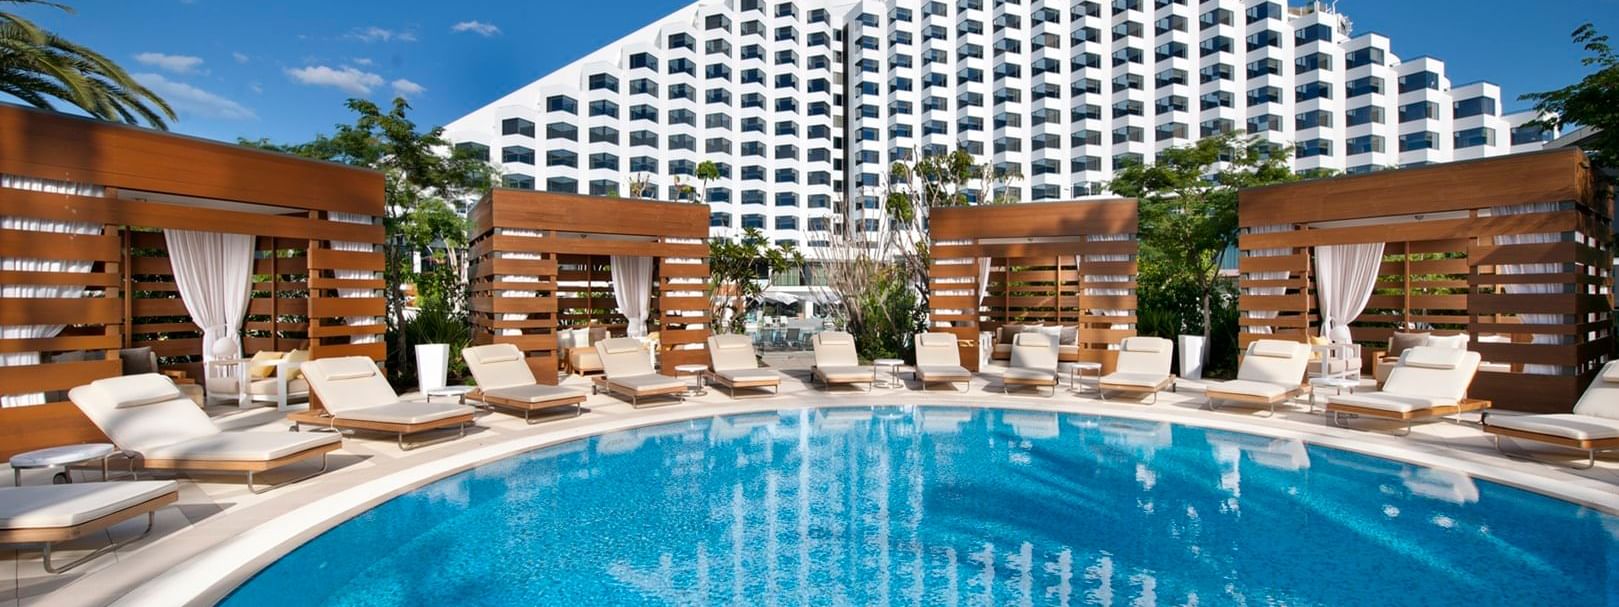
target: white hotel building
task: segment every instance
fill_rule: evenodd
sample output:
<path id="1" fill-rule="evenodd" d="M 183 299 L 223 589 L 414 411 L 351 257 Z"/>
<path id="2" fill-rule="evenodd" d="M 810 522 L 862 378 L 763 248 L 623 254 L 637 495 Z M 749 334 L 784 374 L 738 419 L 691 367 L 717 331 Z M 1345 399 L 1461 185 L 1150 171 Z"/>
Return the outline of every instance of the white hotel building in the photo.
<path id="1" fill-rule="evenodd" d="M 1353 34 L 1349 19 L 1322 2 L 1291 6 L 1272 0 L 700 0 L 446 125 L 449 140 L 485 152 L 503 168 L 506 186 L 571 192 L 628 195 L 631 177 L 650 177 L 655 198 L 678 198 L 677 178 L 703 192 L 693 175 L 700 161 L 714 161 L 722 176 L 705 185 L 716 236 L 758 226 L 776 241 L 793 241 L 813 257 L 846 200 L 854 202 L 849 228 L 874 229 L 881 220 L 878 195 L 888 164 L 908 154 L 967 148 L 984 162 L 1017 170 L 1024 178 L 1012 185 L 1021 200 L 1040 201 L 1101 195 L 1115 168 L 1210 134 L 1241 129 L 1296 148 L 1295 170 L 1327 168 L 1350 173 L 1535 150 L 1551 136 L 1527 125 L 1530 113 L 1504 115 L 1500 88 L 1486 81 L 1452 86 L 1440 58 L 1398 59 L 1388 38 L 1374 32 Z"/>

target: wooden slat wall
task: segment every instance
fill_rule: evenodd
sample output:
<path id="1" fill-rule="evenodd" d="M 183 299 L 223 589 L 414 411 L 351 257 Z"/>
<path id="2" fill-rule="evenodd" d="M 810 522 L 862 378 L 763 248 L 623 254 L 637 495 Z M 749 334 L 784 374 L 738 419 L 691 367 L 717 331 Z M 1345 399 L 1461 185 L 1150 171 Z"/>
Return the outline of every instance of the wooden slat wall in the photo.
<path id="1" fill-rule="evenodd" d="M 1108 200 L 931 209 L 932 260 L 930 268 L 930 329 L 957 334 L 964 363 L 977 370 L 979 332 L 995 330 L 1005 323 L 1034 323 L 1077 327 L 1081 361 L 1100 362 L 1110 371 L 1117 354 L 1110 350 L 1125 337 L 1136 335 L 1137 205 L 1134 199 Z M 977 283 L 979 257 L 990 257 L 990 280 L 980 308 Z M 1103 310 L 1123 311 L 1125 315 L 1103 315 Z M 1076 268 L 1076 256 L 1086 257 Z M 1107 280 L 1103 277 L 1122 277 L 1126 280 Z"/>
<path id="2" fill-rule="evenodd" d="M 1320 331 L 1311 266 L 1314 246 L 1384 241 L 1384 256 L 1375 290 L 1363 315 L 1352 325 L 1355 338 L 1368 352 L 1384 349 L 1396 326 L 1415 324 L 1440 335 L 1467 332 L 1488 365 L 1474 381 L 1470 394 L 1503 408 L 1541 412 L 1568 412 L 1611 351 L 1612 200 L 1578 151 L 1551 151 L 1275 186 L 1240 193 L 1239 222 L 1245 231 L 1239 242 L 1241 344 L 1272 336 L 1301 340 Z M 1559 243 L 1496 245 L 1499 235 L 1560 233 Z M 1405 217 L 1421 213 L 1447 213 L 1432 220 L 1322 225 L 1316 222 Z M 1554 264 L 1559 272 L 1535 275 L 1505 273 L 1503 265 Z M 1502 215 L 1490 209 L 1535 203 L 1547 206 L 1544 212 Z M 1558 285 L 1552 294 L 1509 293 L 1516 284 Z M 1525 364 L 1563 367 L 1557 375 L 1523 373 Z M 1530 314 L 1557 315 L 1559 322 L 1526 324 Z M 1286 281 L 1267 280 L 1266 272 L 1291 271 Z M 1261 251 L 1291 248 L 1290 256 L 1260 256 Z M 1286 231 L 1257 234 L 1256 227 L 1286 225 Z M 1543 337 L 1560 343 L 1534 343 L 1536 334 Z M 1280 294 L 1259 291 L 1266 287 L 1286 289 Z"/>
<path id="3" fill-rule="evenodd" d="M 383 178 L 380 173 L 164 133 L 0 104 L 0 174 L 103 186 L 106 198 L 0 188 L 0 216 L 103 224 L 101 236 L 73 236 L 13 230 L 0 231 L 0 257 L 71 259 L 95 262 L 91 273 L 0 271 L 0 283 L 11 285 L 87 285 L 87 296 L 76 299 L 7 298 L 0 302 L 0 325 L 67 324 L 55 338 L 0 340 L 0 352 L 42 352 L 44 360 L 40 365 L 0 367 L 0 394 L 48 393 L 50 402 L 43 405 L 0 408 L 0 458 L 43 447 L 107 439 L 70 403 L 60 399 L 67 389 L 121 373 L 116 350 L 127 345 L 153 345 L 164 358 L 192 356 L 190 344 L 201 337 L 173 293 L 172 277 L 158 228 L 173 228 L 259 235 L 259 274 L 245 339 L 249 352 L 263 348 L 288 349 L 302 343 L 300 319 L 307 304 L 298 296 L 306 281 L 303 252 L 311 240 L 332 239 L 381 244 L 383 227 L 326 221 L 320 213 L 338 211 L 379 216 L 383 213 Z M 283 207 L 287 214 L 277 215 L 186 204 L 186 197 Z M 67 352 L 86 352 L 89 361 L 50 361 Z M 354 348 L 335 346 L 311 353 L 318 358 Z M 381 359 L 380 345 L 358 348 Z M 382 314 L 380 300 L 366 313 Z M 357 313 L 353 303 L 342 312 Z M 271 260 L 271 248 L 282 252 Z"/>
<path id="4" fill-rule="evenodd" d="M 517 190 L 496 189 L 473 208 L 474 236 L 471 244 L 472 310 L 475 343 L 514 343 L 522 349 L 540 381 L 554 384 L 560 359 L 558 329 L 602 326 L 621 336 L 627 320 L 617 311 L 611 284 L 611 255 L 632 255 L 656 257 L 654 293 L 648 331 L 660 331 L 660 366 L 663 373 L 672 375 L 675 364 L 707 362 L 707 253 L 708 211 L 705 205 L 653 202 Z"/>

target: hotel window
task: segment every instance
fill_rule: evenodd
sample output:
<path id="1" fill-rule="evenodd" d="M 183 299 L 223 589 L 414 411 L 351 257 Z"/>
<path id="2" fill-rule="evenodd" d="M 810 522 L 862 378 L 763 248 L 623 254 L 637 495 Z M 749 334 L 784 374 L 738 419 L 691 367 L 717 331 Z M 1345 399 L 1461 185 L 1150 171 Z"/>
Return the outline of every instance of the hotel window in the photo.
<path id="1" fill-rule="evenodd" d="M 728 57 L 731 54 L 732 46 L 730 42 L 722 39 L 714 39 L 705 42 L 705 54 L 710 55 L 723 55 Z"/>
<path id="2" fill-rule="evenodd" d="M 1296 73 L 1302 74 L 1317 70 L 1332 70 L 1332 57 L 1324 53 L 1314 53 L 1309 55 L 1298 57 L 1295 61 Z"/>
<path id="3" fill-rule="evenodd" d="M 668 74 L 672 75 L 679 74 L 683 74 L 695 76 L 696 72 L 696 63 L 690 59 L 682 58 L 677 58 L 672 60 L 668 64 Z"/>
<path id="4" fill-rule="evenodd" d="M 1481 146 L 1493 145 L 1495 141 L 1495 130 L 1487 127 L 1479 127 L 1458 131 L 1454 135 L 1454 147 L 1458 149 Z"/>
<path id="5" fill-rule="evenodd" d="M 745 214 L 742 216 L 741 229 L 758 229 L 763 230 L 765 227 L 765 216 L 761 214 Z"/>
<path id="6" fill-rule="evenodd" d="M 696 139 L 688 135 L 670 135 L 668 138 L 668 148 L 672 150 L 685 150 L 696 151 Z"/>
<path id="7" fill-rule="evenodd" d="M 577 168 L 578 164 L 578 158 L 577 154 L 571 151 L 563 150 L 549 150 L 546 155 L 546 166 L 564 166 Z"/>
<path id="8" fill-rule="evenodd" d="M 577 101 L 570 97 L 563 95 L 555 95 L 547 98 L 547 112 L 561 112 L 573 114 L 577 114 Z"/>
<path id="9" fill-rule="evenodd" d="M 764 51 L 762 46 L 755 44 L 751 44 L 742 46 L 739 55 L 740 59 L 744 60 L 755 59 L 763 59 L 764 55 Z"/>
<path id="10" fill-rule="evenodd" d="M 1383 137 L 1375 135 L 1364 135 L 1364 136 L 1349 138 L 1346 142 L 1346 150 L 1347 154 L 1352 155 L 1368 153 L 1380 153 L 1384 151 L 1384 141 Z"/>
<path id="11" fill-rule="evenodd" d="M 1332 89 L 1329 83 L 1321 81 L 1316 81 L 1298 85 L 1295 89 L 1295 102 L 1301 102 L 1319 98 L 1326 99 L 1332 99 Z"/>
<path id="12" fill-rule="evenodd" d="M 777 183 L 796 183 L 798 180 L 798 174 L 795 169 L 778 169 L 775 173 L 775 177 L 774 181 Z"/>
<path id="13" fill-rule="evenodd" d="M 1347 68 L 1352 69 L 1360 66 L 1369 64 L 1380 65 L 1384 65 L 1384 51 L 1381 49 L 1370 47 L 1350 51 L 1346 57 Z"/>
<path id="14" fill-rule="evenodd" d="M 502 162 L 507 163 L 516 163 L 533 165 L 535 161 L 535 151 L 531 148 L 524 146 L 507 146 L 502 148 Z"/>
<path id="15" fill-rule="evenodd" d="M 1348 126 L 1355 126 L 1363 124 L 1384 124 L 1384 109 L 1380 106 L 1361 106 L 1363 107 L 1353 108 L 1346 112 L 1346 121 Z"/>
<path id="16" fill-rule="evenodd" d="M 743 108 L 765 108 L 765 102 L 763 95 L 756 93 L 747 93 L 742 95 L 740 106 Z"/>
<path id="17" fill-rule="evenodd" d="M 1206 66 L 1200 69 L 1200 83 L 1207 83 L 1219 80 L 1233 80 L 1233 69 L 1232 65 L 1220 63 Z"/>
<path id="18" fill-rule="evenodd" d="M 721 30 L 730 31 L 731 21 L 728 17 L 722 14 L 711 15 L 705 18 L 705 30 Z"/>
<path id="19" fill-rule="evenodd" d="M 1439 90 L 1440 86 L 1440 77 L 1434 73 L 1424 71 L 1399 77 L 1399 89 L 1400 93 L 1405 93 L 1425 89 Z"/>
<path id="20" fill-rule="evenodd" d="M 722 64 L 710 64 L 705 69 L 705 79 L 716 80 L 730 81 L 732 73 L 730 66 Z"/>
<path id="21" fill-rule="evenodd" d="M 1403 123 L 1429 119 L 1438 119 L 1439 106 L 1435 103 L 1431 102 L 1415 102 L 1400 107 L 1399 121 Z"/>
<path id="22" fill-rule="evenodd" d="M 576 179 L 565 177 L 554 177 L 547 179 L 546 190 L 550 192 L 565 193 L 578 193 L 578 183 Z"/>
<path id="23" fill-rule="evenodd" d="M 831 173 L 826 171 L 813 171 L 808 174 L 806 185 L 831 185 Z"/>
<path id="24" fill-rule="evenodd" d="M 614 92 L 618 92 L 618 79 L 610 74 L 592 74 L 588 80 L 588 88 L 591 90 L 606 90 Z"/>
<path id="25" fill-rule="evenodd" d="M 618 184 L 612 180 L 593 180 L 589 182 L 589 194 L 593 196 L 617 196 L 618 192 Z"/>
<path id="26" fill-rule="evenodd" d="M 765 201 L 765 192 L 761 190 L 744 190 L 741 195 L 741 204 L 746 205 L 763 205 Z"/>
<path id="27" fill-rule="evenodd" d="M 1305 129 L 1321 127 L 1332 127 L 1332 114 L 1324 110 L 1317 110 L 1304 112 L 1296 115 L 1295 122 L 1295 128 L 1300 130 Z"/>
<path id="28" fill-rule="evenodd" d="M 1114 155 L 1112 160 L 1114 168 L 1116 169 L 1143 164 L 1144 157 L 1141 153 L 1123 153 Z"/>
<path id="29" fill-rule="evenodd" d="M 1367 94 L 1379 94 L 1383 92 L 1384 80 L 1381 78 L 1373 76 L 1368 76 L 1347 82 L 1346 85 L 1346 97 L 1351 98 Z"/>
<path id="30" fill-rule="evenodd" d="M 1211 120 L 1206 120 L 1200 123 L 1200 137 L 1207 137 L 1226 134 L 1235 130 L 1235 123 L 1228 119 L 1213 119 Z M 1115 169 L 1119 164 L 1115 161 Z"/>
<path id="31" fill-rule="evenodd" d="M 1075 172 L 1092 171 L 1097 171 L 1101 170 L 1101 158 L 1094 156 L 1084 156 L 1071 159 L 1071 171 Z"/>
<path id="32" fill-rule="evenodd" d="M 1268 114 L 1248 118 L 1247 123 L 1247 131 L 1254 133 L 1277 131 L 1282 131 L 1282 116 Z"/>
<path id="33" fill-rule="evenodd" d="M 1400 151 L 1403 152 L 1427 149 L 1438 149 L 1438 138 L 1437 134 L 1430 132 L 1416 132 L 1403 135 L 1400 138 Z"/>
<path id="34" fill-rule="evenodd" d="M 1282 61 L 1272 58 L 1266 58 L 1251 62 L 1247 66 L 1247 78 L 1255 78 L 1267 75 L 1278 75 L 1282 74 Z"/>
<path id="35" fill-rule="evenodd" d="M 668 47 L 671 49 L 685 48 L 695 50 L 695 38 L 686 33 L 677 33 L 668 36 Z"/>
<path id="36" fill-rule="evenodd" d="M 709 189 L 707 202 L 718 203 L 728 203 L 731 199 L 731 193 L 728 187 L 714 187 Z"/>
<path id="37" fill-rule="evenodd" d="M 1251 106 L 1268 103 L 1283 103 L 1282 90 L 1276 87 L 1267 86 L 1250 90 L 1247 94 L 1247 104 Z"/>
<path id="38" fill-rule="evenodd" d="M 638 146 L 657 147 L 658 143 L 658 135 L 652 131 L 646 130 L 638 130 L 630 132 L 629 146 Z"/>
<path id="39" fill-rule="evenodd" d="M 1553 140 L 1553 132 L 1541 125 L 1535 124 L 1525 124 L 1511 129 L 1511 144 L 1515 146 L 1540 142 L 1547 142 Z"/>
<path id="40" fill-rule="evenodd" d="M 774 206 L 781 207 L 798 207 L 798 199 L 797 194 L 790 192 L 780 192 L 775 195 Z"/>
<path id="41" fill-rule="evenodd" d="M 1331 141 L 1324 139 L 1313 139 L 1299 143 L 1298 150 L 1298 157 L 1305 158 L 1327 155 L 1331 155 Z"/>
<path id="42" fill-rule="evenodd" d="M 1281 36 L 1278 32 L 1271 30 L 1263 30 L 1250 35 L 1246 39 L 1247 51 L 1252 51 L 1267 47 L 1281 48 Z"/>
<path id="43" fill-rule="evenodd" d="M 808 208 L 829 208 L 831 197 L 828 195 L 822 194 L 810 195 L 808 201 Z"/>
<path id="44" fill-rule="evenodd" d="M 672 175 L 694 175 L 696 164 L 693 160 L 673 160 L 669 162 L 669 173 Z"/>
<path id="45" fill-rule="evenodd" d="M 535 136 L 535 123 L 521 118 L 507 118 L 502 121 L 502 135 L 520 135 L 530 137 Z"/>
<path id="46" fill-rule="evenodd" d="M 532 176 L 516 173 L 509 173 L 502 176 L 502 185 L 507 188 L 528 189 L 534 189 L 535 181 Z"/>
<path id="47" fill-rule="evenodd" d="M 1331 27 L 1325 24 L 1318 23 L 1306 26 L 1295 31 L 1295 43 L 1301 45 L 1316 41 L 1331 42 L 1333 38 L 1333 31 Z"/>
<path id="48" fill-rule="evenodd" d="M 1267 2 L 1248 8 L 1246 12 L 1247 23 L 1251 24 L 1268 19 L 1281 19 L 1283 14 L 1283 10 L 1281 5 L 1274 3 Z"/>
<path id="49" fill-rule="evenodd" d="M 776 216 L 774 224 L 776 230 L 798 230 L 798 218 L 795 216 Z"/>
<path id="50" fill-rule="evenodd" d="M 708 138 L 705 142 L 704 152 L 710 154 L 730 154 L 730 140 L 726 138 Z"/>
<path id="51" fill-rule="evenodd" d="M 476 158 L 486 162 L 490 161 L 491 155 L 491 150 L 489 146 L 474 142 L 461 142 L 454 145 L 455 150 L 465 157 Z"/>
<path id="52" fill-rule="evenodd" d="M 1214 107 L 1234 107 L 1234 96 L 1231 92 L 1225 91 L 1214 91 L 1200 96 L 1200 103 L 1203 109 L 1208 109 Z"/>
<path id="53" fill-rule="evenodd" d="M 617 104 L 611 101 L 605 100 L 596 100 L 589 103 L 589 116 L 607 116 L 617 118 L 619 114 L 619 109 Z"/>
<path id="54" fill-rule="evenodd" d="M 1184 70 L 1176 68 L 1160 71 L 1155 78 L 1155 86 L 1161 87 L 1178 84 L 1182 85 L 1187 84 L 1188 73 Z M 1091 90 L 1087 89 L 1087 92 L 1100 92 L 1099 87 L 1095 90 Z"/>
<path id="55" fill-rule="evenodd" d="M 1222 8 L 1209 11 L 1202 14 L 1199 19 L 1200 25 L 1205 28 L 1212 27 L 1218 25 L 1232 25 L 1233 21 L 1233 12 L 1227 9 Z"/>
<path id="56" fill-rule="evenodd" d="M 619 134 L 616 128 L 602 126 L 592 127 L 589 132 L 589 142 L 594 143 L 611 143 L 615 144 L 618 142 Z"/>
<path id="57" fill-rule="evenodd" d="M 650 105 L 640 104 L 631 107 L 629 111 L 629 119 L 632 121 L 647 121 L 656 122 L 658 119 L 658 110 Z"/>
<path id="58" fill-rule="evenodd" d="M 682 109 L 676 109 L 669 112 L 669 120 L 670 124 L 683 124 L 692 126 L 696 126 L 696 114 L 690 110 Z"/>
<path id="59" fill-rule="evenodd" d="M 731 221 L 731 214 L 726 212 L 712 212 L 710 215 L 710 227 L 730 227 Z"/>
<path id="60" fill-rule="evenodd" d="M 630 56 L 629 64 L 631 69 L 637 69 L 642 68 L 656 70 L 658 67 L 658 59 L 649 53 L 635 53 Z"/>
<path id="61" fill-rule="evenodd" d="M 669 87 L 668 95 L 670 100 L 683 99 L 694 101 L 696 100 L 696 89 L 690 85 L 682 84 L 675 84 Z"/>
<path id="62" fill-rule="evenodd" d="M 1488 97 L 1475 97 L 1455 102 L 1454 107 L 1454 118 L 1462 118 L 1480 115 L 1496 115 L 1496 100 Z"/>
<path id="63" fill-rule="evenodd" d="M 578 141 L 578 132 L 577 127 L 570 123 L 560 122 L 555 123 L 551 123 L 547 125 L 546 134 L 546 139 L 563 139 L 573 141 Z"/>
<path id="64" fill-rule="evenodd" d="M 657 172 L 657 159 L 647 156 L 635 156 L 630 159 L 629 168 L 630 172 Z"/>
<path id="65" fill-rule="evenodd" d="M 656 81 L 648 79 L 633 79 L 629 85 L 629 93 L 633 95 L 638 94 L 642 94 L 654 96 L 658 95 L 659 87 Z"/>
<path id="66" fill-rule="evenodd" d="M 714 129 L 722 129 L 729 130 L 731 127 L 731 118 L 728 114 L 718 112 L 705 115 L 705 128 Z"/>

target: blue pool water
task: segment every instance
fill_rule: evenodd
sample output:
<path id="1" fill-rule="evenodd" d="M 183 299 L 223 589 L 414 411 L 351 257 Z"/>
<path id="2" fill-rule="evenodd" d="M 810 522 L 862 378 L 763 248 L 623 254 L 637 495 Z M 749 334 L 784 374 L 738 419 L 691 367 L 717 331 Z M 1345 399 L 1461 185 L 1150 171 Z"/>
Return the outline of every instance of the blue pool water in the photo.
<path id="1" fill-rule="evenodd" d="M 992 410 L 918 407 L 906 408 L 795 410 L 701 420 L 620 432 L 548 448 L 458 474 L 388 501 L 305 544 L 258 574 L 224 601 L 225 605 L 1120 605 L 1619 605 L 1619 519 L 1569 503 L 1447 472 L 1278 439 L 1115 418 Z"/>

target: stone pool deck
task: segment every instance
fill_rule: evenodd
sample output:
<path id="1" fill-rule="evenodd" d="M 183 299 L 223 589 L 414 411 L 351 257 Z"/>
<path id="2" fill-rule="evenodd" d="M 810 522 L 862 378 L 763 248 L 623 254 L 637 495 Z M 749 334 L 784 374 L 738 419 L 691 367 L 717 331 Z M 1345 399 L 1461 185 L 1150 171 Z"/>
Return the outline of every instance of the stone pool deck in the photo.
<path id="1" fill-rule="evenodd" d="M 482 413 L 466 438 L 401 452 L 391 437 L 351 436 L 331 459 L 331 470 L 320 477 L 257 495 L 249 493 L 238 476 L 182 475 L 179 504 L 159 512 L 150 536 L 63 575 L 45 573 L 37 546 L 5 546 L 0 556 L 0 607 L 51 605 L 164 604 L 208 604 L 249 573 L 245 570 L 272 560 L 274 553 L 315 535 L 344 518 L 404 491 L 470 466 L 559 442 L 608 431 L 711 416 L 803 407 L 854 407 L 928 404 L 1014 408 L 1035 411 L 1109 415 L 1246 432 L 1352 450 L 1459 471 L 1480 478 L 1550 493 L 1619 514 L 1619 456 L 1609 456 L 1587 471 L 1506 458 L 1497 453 L 1491 439 L 1470 423 L 1437 422 L 1417 425 L 1409 437 L 1387 435 L 1376 422 L 1359 422 L 1354 430 L 1331 426 L 1302 402 L 1281 408 L 1273 418 L 1262 412 L 1232 407 L 1209 412 L 1196 385 L 1189 382 L 1177 393 L 1164 393 L 1153 406 L 1061 390 L 1053 399 L 1026 392 L 1001 395 L 995 367 L 979 375 L 966 393 L 935 386 L 923 393 L 913 380 L 903 389 L 821 391 L 808 385 L 808 371 L 786 359 L 773 361 L 787 373 L 780 395 L 732 400 L 718 389 L 684 403 L 636 408 L 608 395 L 590 396 L 584 415 L 529 425 L 507 413 Z M 287 425 L 273 409 L 236 410 L 220 409 L 215 420 L 230 429 L 285 432 Z M 59 559 L 72 559 L 116 539 L 135 535 L 143 522 L 132 521 L 60 547 Z M 588 381 L 572 376 L 563 384 L 589 392 Z M 24 476 L 24 484 L 49 483 L 47 473 Z M 301 468 L 265 477 L 269 482 L 305 471 Z"/>

